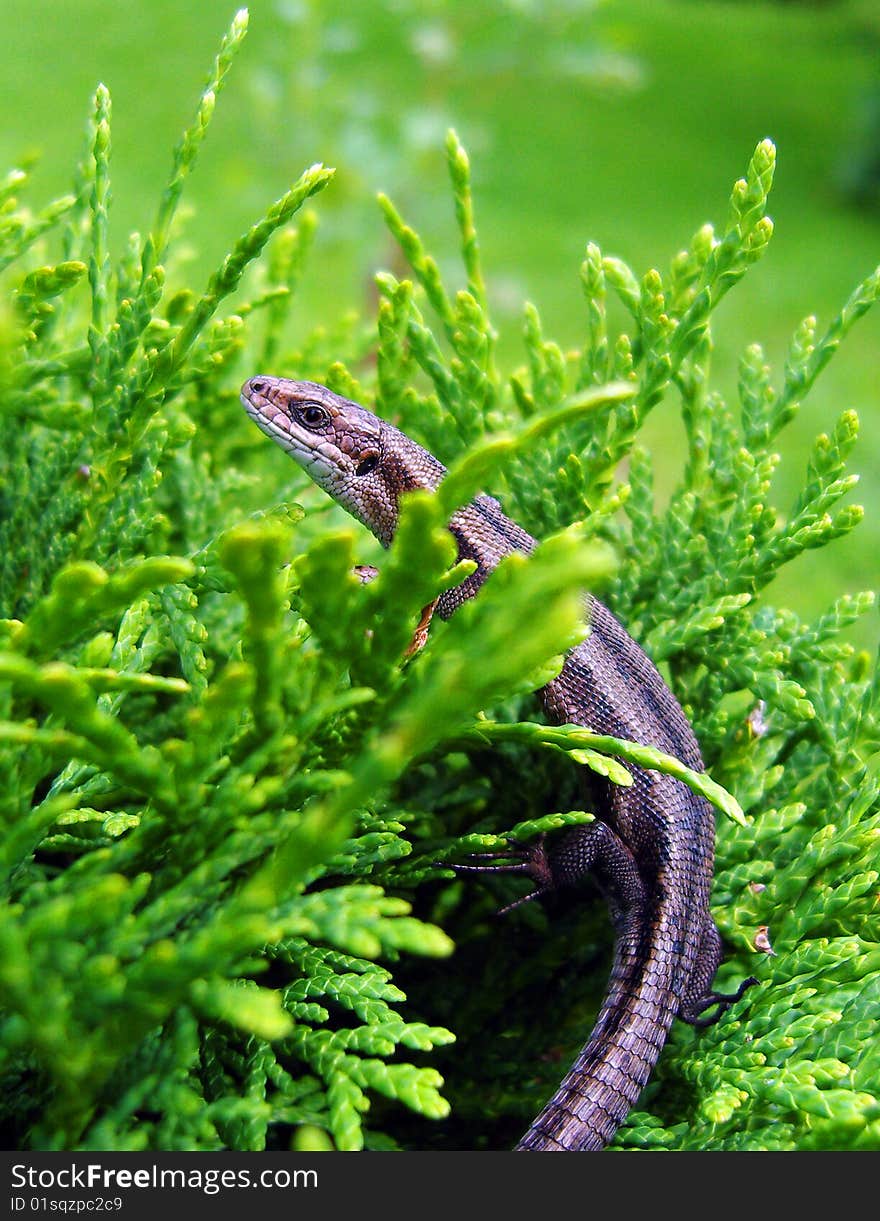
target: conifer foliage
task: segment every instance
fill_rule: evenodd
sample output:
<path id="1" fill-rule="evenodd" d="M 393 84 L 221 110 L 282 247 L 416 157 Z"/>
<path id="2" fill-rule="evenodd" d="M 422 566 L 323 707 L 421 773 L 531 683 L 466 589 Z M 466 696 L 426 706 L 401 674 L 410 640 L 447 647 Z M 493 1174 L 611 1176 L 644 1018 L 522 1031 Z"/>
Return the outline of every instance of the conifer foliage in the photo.
<path id="1" fill-rule="evenodd" d="M 704 225 L 666 273 L 641 277 L 590 243 L 583 263 L 584 343 L 572 353 L 545 337 L 537 309 L 523 307 L 524 367 L 502 372 L 479 254 L 467 156 L 453 132 L 446 143 L 465 285 L 452 292 L 419 237 L 384 197 L 380 208 L 413 273 L 405 281 L 380 273 L 377 318 L 293 336 L 288 311 L 317 220 L 304 204 L 329 186 L 333 171 L 314 165 L 239 239 L 201 293 L 182 285 L 175 263 L 179 202 L 248 20 L 239 12 L 223 42 L 146 237 L 134 233 L 117 261 L 109 255 L 111 97 L 98 87 L 73 193 L 34 213 L 25 201 L 26 175 L 14 170 L 0 186 L 0 1102 L 8 1147 L 120 1149 L 503 1147 L 555 1088 L 564 1058 L 586 1037 L 605 969 L 591 949 L 611 936 L 584 895 L 556 922 L 533 903 L 493 925 L 501 888 L 465 887 L 438 863 L 590 819 L 577 781 L 585 767 L 628 784 L 628 762 L 671 771 L 705 792 L 722 813 L 713 906 L 731 954 L 723 974 L 761 976 L 735 1014 L 704 1033 L 678 1028 L 618 1145 L 673 1148 L 876 1147 L 880 1142 L 878 1015 L 878 672 L 842 635 L 874 603 L 871 593 L 841 598 L 813 624 L 773 605 L 766 589 L 780 568 L 858 525 L 846 465 L 858 422 L 848 410 L 816 441 L 797 503 L 777 509 L 768 499 L 778 437 L 850 328 L 880 293 L 880 272 L 866 279 L 823 333 L 811 317 L 796 328 L 785 370 L 775 379 L 756 345 L 742 356 L 737 404 L 711 387 L 712 310 L 767 248 L 774 147 L 764 140 L 733 192 L 723 233 Z M 260 371 L 315 379 L 377 408 L 451 466 L 440 491 L 411 497 L 377 579 L 363 587 L 352 573 L 369 545 L 248 422 L 237 401 L 240 381 Z M 581 590 L 605 585 L 603 595 L 664 670 L 698 731 L 712 780 L 638 745 L 537 723 L 533 695 L 582 635 Z M 513 556 L 415 658 L 406 655 L 421 608 L 467 573 L 444 526 L 452 510 L 485 487 L 543 543 L 532 558 Z M 639 431 L 649 411 L 680 412 L 688 442 L 676 491 L 659 509 Z M 606 307 L 614 296 L 632 321 L 617 334 Z M 573 927 L 588 952 L 571 955 Z"/>

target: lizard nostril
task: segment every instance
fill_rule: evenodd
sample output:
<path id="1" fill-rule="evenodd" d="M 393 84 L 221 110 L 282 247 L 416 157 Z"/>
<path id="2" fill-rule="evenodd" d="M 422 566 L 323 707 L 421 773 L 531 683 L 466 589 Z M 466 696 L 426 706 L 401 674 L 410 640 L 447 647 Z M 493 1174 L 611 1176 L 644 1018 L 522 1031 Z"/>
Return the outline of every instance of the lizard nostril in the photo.
<path id="1" fill-rule="evenodd" d="M 258 394 L 262 394 L 266 388 L 266 381 L 259 379 L 252 379 L 249 384 L 249 387 L 251 391 Z"/>

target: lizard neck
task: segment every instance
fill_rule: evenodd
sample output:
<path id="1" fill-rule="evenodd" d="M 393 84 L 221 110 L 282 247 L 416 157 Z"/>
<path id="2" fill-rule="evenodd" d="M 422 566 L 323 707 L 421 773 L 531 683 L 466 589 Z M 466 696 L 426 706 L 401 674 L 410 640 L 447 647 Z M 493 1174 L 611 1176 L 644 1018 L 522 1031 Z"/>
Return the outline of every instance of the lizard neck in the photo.
<path id="1" fill-rule="evenodd" d="M 438 601 L 437 612 L 443 619 L 448 619 L 458 607 L 477 593 L 491 572 L 505 556 L 515 551 L 529 555 L 537 545 L 536 540 L 515 523 L 505 516 L 498 501 L 482 493 L 473 501 L 456 512 L 449 523 L 449 528 L 458 545 L 458 560 L 469 559 L 476 562 L 477 568 L 462 584 L 444 593 Z"/>

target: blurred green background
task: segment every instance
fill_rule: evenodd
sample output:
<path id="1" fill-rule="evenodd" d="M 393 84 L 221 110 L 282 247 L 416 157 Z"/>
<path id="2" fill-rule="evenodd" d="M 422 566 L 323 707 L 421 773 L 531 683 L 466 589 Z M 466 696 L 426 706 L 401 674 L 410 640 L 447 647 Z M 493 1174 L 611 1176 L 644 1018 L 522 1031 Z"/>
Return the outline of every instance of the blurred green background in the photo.
<path id="1" fill-rule="evenodd" d="M 396 258 L 374 202 L 375 191 L 385 190 L 425 238 L 456 285 L 460 280 L 443 150 L 444 130 L 454 124 L 471 154 L 484 257 L 505 359 L 518 363 L 522 298 L 538 303 L 549 335 L 568 345 L 580 342 L 585 316 L 577 274 L 586 240 L 626 259 L 638 273 L 667 263 L 704 220 L 723 226 L 729 190 L 759 139 L 769 135 L 778 145 L 779 167 L 770 210 L 777 229 L 769 254 L 722 305 L 716 321 L 717 384 L 732 395 L 739 353 L 757 339 L 780 374 L 790 333 L 807 312 L 827 323 L 855 285 L 880 262 L 880 7 L 876 0 L 804 3 L 667 0 L 477 0 L 470 4 L 407 0 L 252 0 L 249 37 L 235 64 L 186 198 L 196 211 L 186 230 L 196 285 L 221 260 L 236 236 L 314 160 L 338 166 L 337 181 L 318 203 L 321 230 L 294 315 L 303 328 L 353 309 L 371 310 L 371 273 Z M 4 45 L 0 84 L 0 162 L 9 167 L 39 155 L 32 204 L 69 189 L 91 92 L 101 80 L 113 97 L 113 223 L 117 251 L 130 230 L 149 227 L 179 133 L 190 119 L 207 69 L 235 5 L 201 0 L 2 0 Z M 880 313 L 860 323 L 781 442 L 785 458 L 777 483 L 777 502 L 784 512 L 803 473 L 809 442 L 846 407 L 858 408 L 864 432 L 855 461 L 869 518 L 850 540 L 797 565 L 770 594 L 805 611 L 820 610 L 844 589 L 877 587 L 880 546 L 880 381 L 876 372 Z M 671 486 L 678 467 L 681 434 L 670 403 L 657 409 L 648 429 L 664 488 Z M 874 640 L 876 617 L 859 638 Z"/>

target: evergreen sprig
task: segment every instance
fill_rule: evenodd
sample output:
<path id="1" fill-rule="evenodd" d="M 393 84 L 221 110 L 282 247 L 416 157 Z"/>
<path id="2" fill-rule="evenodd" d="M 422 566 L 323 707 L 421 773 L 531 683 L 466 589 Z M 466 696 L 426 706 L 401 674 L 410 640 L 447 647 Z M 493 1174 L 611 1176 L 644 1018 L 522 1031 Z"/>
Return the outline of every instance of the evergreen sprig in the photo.
<path id="1" fill-rule="evenodd" d="M 756 973 L 764 986 L 709 1033 L 677 1028 L 641 1104 L 617 1138 L 622 1147 L 877 1147 L 877 1058 L 870 1037 L 880 981 L 876 920 L 880 674 L 846 642 L 847 628 L 875 605 L 872 594 L 843 596 L 812 624 L 767 600 L 775 573 L 858 524 L 848 464 L 858 428 L 848 411 L 815 442 L 800 494 L 786 512 L 770 503 L 776 440 L 853 324 L 876 300 L 880 276 L 868 276 L 823 334 L 811 318 L 798 326 L 778 381 L 756 345 L 743 354 L 735 407 L 711 381 L 712 311 L 766 249 L 774 148 L 764 140 L 733 191 L 722 235 L 704 224 L 667 272 L 640 275 L 589 243 L 580 272 L 585 304 L 583 347 L 569 353 L 546 334 L 536 306 L 523 306 L 523 367 L 503 373 L 479 248 L 468 157 L 454 132 L 445 145 L 464 274 L 452 287 L 414 228 L 383 198 L 384 218 L 413 270 L 409 280 L 382 273 L 374 325 L 345 314 L 337 326 L 291 336 L 288 314 L 317 221 L 302 205 L 329 184 L 331 171 L 312 166 L 236 243 L 202 292 L 180 283 L 174 260 L 183 191 L 248 21 L 237 13 L 177 151 L 150 230 L 111 258 L 110 96 L 97 88 L 72 193 L 33 213 L 21 200 L 28 176 L 14 170 L 0 191 L 0 597 L 0 1104 L 10 1141 L 34 1148 L 120 1149 L 494 1147 L 506 1144 L 554 1090 L 563 1057 L 583 1041 L 605 979 L 590 947 L 610 936 L 580 897 L 550 922 L 530 903 L 505 926 L 488 920 L 500 897 L 450 878 L 442 863 L 586 822 L 584 768 L 625 785 L 632 764 L 678 773 L 742 823 L 721 820 L 713 904 L 732 956 L 722 979 Z M 430 447 L 451 471 L 438 493 L 409 497 L 377 579 L 363 585 L 351 572 L 368 542 L 312 495 L 290 499 L 307 481 L 259 438 L 238 406 L 240 380 L 270 366 L 364 399 Z M 565 650 L 583 638 L 582 590 L 605 584 L 608 603 L 666 670 L 703 743 L 710 774 L 697 776 L 655 751 L 576 728 L 537 725 L 530 694 L 557 673 Z M 451 511 L 483 489 L 542 540 L 533 557 L 513 556 L 449 623 L 434 622 L 422 652 L 409 648 L 423 608 L 467 575 L 445 527 Z M 639 433 L 648 411 L 680 412 L 687 440 L 679 484 L 660 510 Z M 628 329 L 612 329 L 609 295 L 624 303 Z M 542 1020 L 551 989 L 559 1051 Z"/>

